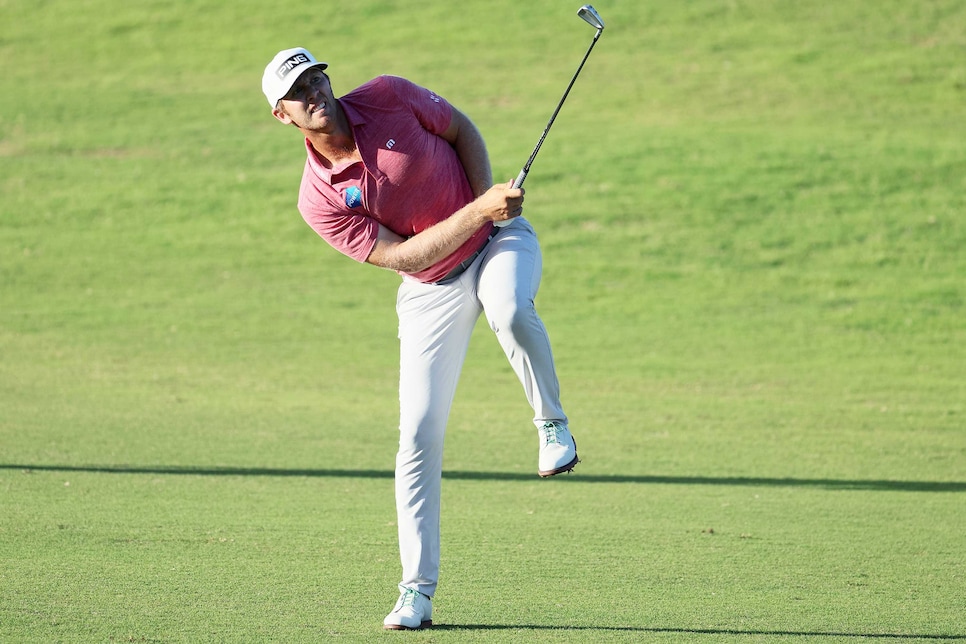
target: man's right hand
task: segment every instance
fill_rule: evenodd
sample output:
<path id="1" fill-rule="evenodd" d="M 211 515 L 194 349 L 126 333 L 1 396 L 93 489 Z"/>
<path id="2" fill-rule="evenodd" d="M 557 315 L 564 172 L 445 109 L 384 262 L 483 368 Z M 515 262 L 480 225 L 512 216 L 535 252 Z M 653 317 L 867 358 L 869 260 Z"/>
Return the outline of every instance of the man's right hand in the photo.
<path id="1" fill-rule="evenodd" d="M 513 188 L 513 180 L 503 184 L 495 184 L 476 200 L 474 204 L 485 220 L 494 222 L 507 221 L 522 215 L 525 190 L 521 188 Z"/>

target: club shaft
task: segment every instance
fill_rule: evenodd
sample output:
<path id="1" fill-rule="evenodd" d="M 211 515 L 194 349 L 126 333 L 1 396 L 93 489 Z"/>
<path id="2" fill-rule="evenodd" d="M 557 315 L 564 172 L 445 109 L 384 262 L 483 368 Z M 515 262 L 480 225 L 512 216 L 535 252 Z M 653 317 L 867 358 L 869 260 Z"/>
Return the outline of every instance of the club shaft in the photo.
<path id="1" fill-rule="evenodd" d="M 598 29 L 587 51 L 556 107 L 543 132 L 529 158 L 514 182 L 513 187 L 517 188 L 521 187 L 526 178 L 530 168 L 542 145 L 555 119 L 568 95 L 585 63 L 601 34 L 602 30 Z"/>

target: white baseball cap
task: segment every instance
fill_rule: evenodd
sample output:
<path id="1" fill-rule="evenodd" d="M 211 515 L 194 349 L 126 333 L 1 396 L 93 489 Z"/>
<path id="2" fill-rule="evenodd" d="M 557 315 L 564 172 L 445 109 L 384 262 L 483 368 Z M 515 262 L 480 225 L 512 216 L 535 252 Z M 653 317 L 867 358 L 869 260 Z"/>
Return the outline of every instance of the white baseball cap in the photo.
<path id="1" fill-rule="evenodd" d="M 262 82 L 262 89 L 272 108 L 287 94 L 303 71 L 313 67 L 317 67 L 324 70 L 329 65 L 324 62 L 319 62 L 305 49 L 300 47 L 280 51 L 272 60 L 265 69 Z"/>

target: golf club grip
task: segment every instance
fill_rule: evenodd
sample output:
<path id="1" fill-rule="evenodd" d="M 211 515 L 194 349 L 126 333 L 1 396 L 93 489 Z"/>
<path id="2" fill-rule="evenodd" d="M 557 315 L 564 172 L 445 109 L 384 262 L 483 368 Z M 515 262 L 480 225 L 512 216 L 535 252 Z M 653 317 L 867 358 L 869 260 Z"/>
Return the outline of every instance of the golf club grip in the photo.
<path id="1" fill-rule="evenodd" d="M 515 180 L 512 186 L 514 188 L 520 188 L 524 182 L 527 176 L 528 172 L 526 168 L 523 168 Z M 510 219 L 511 220 L 497 221 L 493 222 L 496 227 L 504 227 L 510 224 L 514 220 Z"/>

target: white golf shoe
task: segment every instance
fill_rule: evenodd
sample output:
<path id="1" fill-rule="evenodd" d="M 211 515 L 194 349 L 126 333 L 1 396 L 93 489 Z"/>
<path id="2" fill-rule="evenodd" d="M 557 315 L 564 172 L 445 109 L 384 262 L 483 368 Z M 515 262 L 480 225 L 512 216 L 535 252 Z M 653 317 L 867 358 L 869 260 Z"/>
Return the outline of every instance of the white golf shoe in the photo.
<path id="1" fill-rule="evenodd" d="M 538 474 L 542 477 L 549 477 L 564 472 L 570 472 L 579 461 L 575 441 L 566 425 L 559 422 L 546 422 L 538 431 L 540 442 L 538 466 Z"/>
<path id="2" fill-rule="evenodd" d="M 432 626 L 432 602 L 430 598 L 413 589 L 406 588 L 401 594 L 393 610 L 384 620 L 384 629 L 391 630 L 415 630 Z"/>

